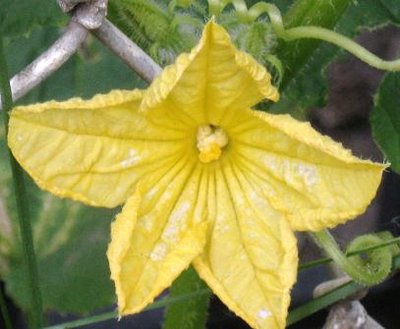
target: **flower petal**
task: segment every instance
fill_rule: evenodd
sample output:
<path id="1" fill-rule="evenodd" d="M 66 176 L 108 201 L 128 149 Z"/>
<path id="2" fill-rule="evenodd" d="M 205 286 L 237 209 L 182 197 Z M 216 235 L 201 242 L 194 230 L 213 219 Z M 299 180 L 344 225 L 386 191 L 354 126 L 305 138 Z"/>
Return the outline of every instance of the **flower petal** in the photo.
<path id="1" fill-rule="evenodd" d="M 141 91 L 113 91 L 106 95 L 98 95 L 90 100 L 74 99 L 63 102 L 54 101 L 14 109 L 11 116 L 8 140 L 11 150 L 16 158 L 41 187 L 61 197 L 67 197 L 85 202 L 91 205 L 113 207 L 124 202 L 133 191 L 137 180 L 147 173 L 160 176 L 177 161 L 179 153 L 187 140 L 187 133 L 178 127 L 162 127 L 151 122 L 137 111 L 142 95 Z"/>
<path id="2" fill-rule="evenodd" d="M 250 110 L 246 116 L 238 117 L 234 135 L 235 139 L 232 143 L 238 164 L 242 169 L 252 173 L 254 183 L 264 187 L 264 194 L 276 209 L 286 213 L 293 229 L 315 231 L 328 227 L 333 227 L 364 212 L 366 208 L 374 197 L 381 180 L 382 173 L 386 166 L 366 160 L 362 160 L 354 156 L 340 144 L 314 130 L 309 123 L 302 123 L 295 120 L 288 115 L 276 115 Z"/>
<path id="3" fill-rule="evenodd" d="M 213 223 L 204 253 L 194 260 L 194 265 L 199 274 L 226 305 L 238 315 L 248 322 L 253 328 L 284 328 L 290 299 L 289 291 L 295 281 L 297 270 L 297 250 L 296 241 L 290 227 L 283 217 L 269 205 L 267 201 L 262 195 L 262 190 L 257 186 L 253 186 L 246 177 L 236 166 L 226 161 L 216 170 L 215 177 L 210 177 L 208 206 L 209 212 L 209 218 Z"/>
<path id="4" fill-rule="evenodd" d="M 140 181 L 135 195 L 130 198 L 112 226 L 112 240 L 109 247 L 108 254 L 112 278 L 115 282 L 118 299 L 118 305 L 120 316 L 139 312 L 172 283 L 175 278 L 180 274 L 204 248 L 207 226 L 205 221 L 204 212 L 206 197 L 206 188 L 202 170 L 182 160 L 178 165 L 169 171 L 160 181 L 144 182 Z"/>
<path id="5" fill-rule="evenodd" d="M 176 116 L 182 117 L 185 113 L 187 122 L 218 124 L 226 110 L 240 110 L 254 105 L 265 98 L 276 101 L 279 95 L 275 87 L 271 86 L 271 76 L 262 65 L 258 64 L 254 58 L 247 54 L 236 49 L 226 31 L 212 20 L 205 27 L 201 39 L 196 47 L 188 54 L 182 54 L 177 58 L 176 63 L 166 68 L 145 93 L 141 107 L 145 110 L 157 108 L 166 112 L 174 112 Z"/>

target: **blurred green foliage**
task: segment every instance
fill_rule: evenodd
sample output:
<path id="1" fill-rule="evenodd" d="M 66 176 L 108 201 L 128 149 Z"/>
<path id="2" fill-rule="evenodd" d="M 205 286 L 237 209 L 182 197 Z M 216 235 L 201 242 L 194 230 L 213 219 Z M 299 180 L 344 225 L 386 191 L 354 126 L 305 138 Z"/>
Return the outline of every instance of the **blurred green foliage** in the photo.
<path id="1" fill-rule="evenodd" d="M 0 31 L 4 36 L 13 37 L 17 37 L 21 35 L 29 35 L 35 27 L 44 26 L 55 26 L 59 25 L 67 20 L 67 17 L 59 9 L 56 1 L 40 0 L 0 0 Z"/>
<path id="2" fill-rule="evenodd" d="M 374 137 L 376 141 L 381 148 L 386 157 L 391 164 L 391 168 L 399 173 L 400 173 L 400 99 L 398 96 L 400 89 L 400 73 L 388 73 L 381 84 L 375 100 L 375 105 L 371 114 L 371 121 Z"/>
<path id="3" fill-rule="evenodd" d="M 27 178 L 31 201 L 30 206 L 33 217 L 34 236 L 45 308 L 65 312 L 86 312 L 112 304 L 115 298 L 105 254 L 109 238 L 110 223 L 118 209 L 93 209 L 71 201 L 58 199 L 40 190 Z M 237 45 L 252 54 L 265 65 L 269 65 L 264 54 L 270 53 L 279 57 L 287 69 L 280 102 L 272 106 L 268 104 L 263 108 L 276 113 L 286 113 L 304 119 L 309 108 L 323 105 L 326 97 L 327 84 L 325 73 L 328 64 L 344 54 L 341 50 L 325 43 L 305 41 L 288 43 L 278 42 L 272 32 L 266 16 L 262 16 L 258 21 L 246 24 L 238 23 L 231 5 L 221 14 L 220 22 L 228 29 Z M 171 8 L 167 0 L 109 0 L 109 18 L 162 65 L 170 64 L 180 52 L 189 50 L 196 42 L 204 23 L 208 18 L 206 1 L 188 1 L 189 5 Z M 104 93 L 117 88 L 131 89 L 144 87 L 145 83 L 93 37 L 89 37 L 78 51 L 59 71 L 17 103 L 23 104 L 54 99 L 61 100 L 73 97 L 90 97 L 97 93 Z M 9 70 L 12 75 L 20 71 L 54 42 L 60 34 L 68 19 L 53 0 L 0 0 L 0 31 L 5 37 Z M 285 13 L 289 12 L 287 19 L 290 26 L 301 24 L 314 24 L 333 28 L 352 38 L 364 28 L 372 29 L 389 23 L 400 25 L 400 5 L 398 0 L 320 0 L 277 0 L 273 2 Z M 27 284 L 24 275 L 19 237 L 11 186 L 11 177 L 7 159 L 2 155 L 0 163 L 0 277 L 5 282 L 8 295 L 23 309 L 26 305 Z M 378 94 L 371 122 L 375 138 L 396 170 L 400 170 L 400 125 L 398 93 L 400 89 L 400 77 L 394 73 L 388 75 L 382 84 Z M 187 280 L 188 289 L 201 289 L 196 278 L 191 281 L 194 275 L 191 271 L 184 273 L 183 281 Z M 183 321 L 176 307 L 170 307 L 170 315 L 172 323 Z M 6 155 L 4 130 L 0 130 L 0 152 Z M 178 286 L 171 291 L 177 295 L 184 293 Z M 248 6 L 258 1 L 247 1 Z"/>

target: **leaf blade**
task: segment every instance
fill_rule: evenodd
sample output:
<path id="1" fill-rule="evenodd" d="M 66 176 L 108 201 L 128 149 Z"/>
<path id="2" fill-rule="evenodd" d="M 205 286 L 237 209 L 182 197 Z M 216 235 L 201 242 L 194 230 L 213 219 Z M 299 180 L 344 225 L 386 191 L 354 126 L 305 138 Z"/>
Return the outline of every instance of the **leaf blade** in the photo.
<path id="1" fill-rule="evenodd" d="M 400 99 L 396 95 L 400 89 L 400 73 L 388 73 L 385 77 L 381 84 L 376 98 L 374 107 L 370 117 L 370 121 L 372 126 L 373 137 L 387 158 L 391 163 L 391 168 L 400 173 Z"/>

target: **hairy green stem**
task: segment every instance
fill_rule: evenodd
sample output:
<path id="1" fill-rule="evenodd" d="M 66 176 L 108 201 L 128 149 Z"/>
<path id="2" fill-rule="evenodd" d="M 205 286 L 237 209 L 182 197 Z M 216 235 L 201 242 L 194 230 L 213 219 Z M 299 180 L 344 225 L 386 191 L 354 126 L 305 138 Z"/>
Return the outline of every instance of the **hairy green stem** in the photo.
<path id="1" fill-rule="evenodd" d="M 286 29 L 302 26 L 306 26 L 310 25 L 323 27 L 329 29 L 333 29 L 347 9 L 354 0 L 295 0 L 283 17 L 284 25 Z M 276 54 L 285 65 L 285 74 L 280 89 L 282 93 L 297 74 L 303 68 L 322 42 L 321 40 L 313 39 L 302 39 L 291 42 L 284 42 L 283 38 L 276 49 Z"/>
<path id="2" fill-rule="evenodd" d="M 223 9 L 229 1 L 219 0 L 208 0 L 208 11 L 210 16 L 219 16 Z"/>
<path id="3" fill-rule="evenodd" d="M 390 71 L 400 71 L 400 59 L 391 61 L 383 60 L 355 42 L 351 39 L 337 33 L 331 30 L 316 26 L 303 26 L 285 29 L 281 13 L 279 9 L 273 4 L 263 2 L 259 2 L 255 4 L 248 10 L 246 4 L 243 0 L 231 0 L 229 1 L 209 1 L 210 11 L 218 14 L 227 4 L 231 3 L 234 7 L 239 20 L 245 22 L 250 22 L 256 20 L 261 14 L 267 14 L 270 20 L 272 26 L 277 36 L 287 41 L 292 41 L 300 39 L 316 39 L 328 42 L 334 44 L 339 47 L 344 49 L 368 64 L 378 69 Z"/>
<path id="4" fill-rule="evenodd" d="M 287 321 L 287 325 L 289 326 L 304 319 L 313 314 L 350 296 L 363 289 L 364 288 L 354 281 L 350 281 L 323 295 L 307 302 L 290 311 L 288 315 Z"/>
<path id="5" fill-rule="evenodd" d="M 236 17 L 237 17 L 240 22 L 246 23 L 251 21 L 250 15 L 249 17 L 248 12 L 247 3 L 243 0 L 209 0 L 208 2 L 209 10 L 209 14 L 212 16 L 218 16 L 223 10 L 227 5 L 232 4 L 235 10 Z"/>
<path id="6" fill-rule="evenodd" d="M 4 326 L 5 324 L 5 329 L 13 329 L 13 327 L 9 316 L 9 312 L 7 306 L 5 298 L 2 291 L 0 289 L 0 305 L 1 315 L 3 320 Z"/>
<path id="7" fill-rule="evenodd" d="M 400 237 L 390 239 L 383 242 L 379 243 L 363 248 L 362 248 L 346 253 L 346 257 L 354 256 L 363 253 L 371 251 L 392 245 L 400 243 Z M 333 261 L 333 259 L 329 257 L 325 257 L 319 259 L 303 263 L 299 265 L 299 271 L 304 270 L 329 263 Z"/>
<path id="8" fill-rule="evenodd" d="M 259 2 L 249 9 L 248 14 L 253 21 L 262 14 L 266 13 L 269 17 L 272 26 L 276 34 L 281 38 L 287 41 L 291 41 L 301 39 L 317 39 L 334 44 L 346 50 L 371 66 L 382 70 L 393 71 L 400 71 L 400 59 L 391 61 L 384 60 L 378 57 L 351 39 L 337 33 L 331 30 L 315 26 L 304 26 L 285 29 L 280 11 L 275 5 L 263 2 Z"/>
<path id="9" fill-rule="evenodd" d="M 287 322 L 288 326 L 289 325 L 293 324 L 311 315 L 316 312 L 325 308 L 331 305 L 352 295 L 364 288 L 354 281 L 350 281 L 321 296 L 311 300 L 294 309 L 290 310 Z M 393 271 L 396 271 L 400 269 L 400 256 L 396 256 L 393 260 Z"/>
<path id="10" fill-rule="evenodd" d="M 34 249 L 32 231 L 29 215 L 27 195 L 24 182 L 23 171 L 10 152 L 9 153 L 11 170 L 13 178 L 14 192 L 15 197 L 21 237 L 25 263 L 27 267 L 27 273 L 30 291 L 30 300 L 29 319 L 33 329 L 42 328 L 42 303 L 37 266 Z M 3 105 L 3 112 L 6 136 L 8 132 L 9 111 L 12 109 L 12 101 L 11 90 L 9 82 L 8 71 L 2 42 L 2 37 L 0 34 L 0 88 Z"/>
<path id="11" fill-rule="evenodd" d="M 348 258 L 341 250 L 333 237 L 328 230 L 322 230 L 322 231 L 310 233 L 316 241 L 326 252 L 344 272 L 348 274 L 353 280 L 363 285 L 370 286 L 375 285 L 383 281 L 387 276 L 390 273 L 392 261 L 392 254 L 391 250 L 381 249 L 378 255 L 377 251 L 369 252 L 366 261 L 357 256 L 352 256 Z M 367 241 L 367 243 L 375 244 L 380 239 L 377 237 L 373 237 L 373 241 Z M 367 239 L 370 240 L 372 236 L 368 236 Z"/>
<path id="12" fill-rule="evenodd" d="M 369 65 L 378 69 L 389 71 L 400 71 L 400 59 L 390 61 L 384 60 L 375 55 L 351 39 L 330 30 L 319 27 L 311 26 L 305 26 L 290 29 L 285 31 L 283 38 L 289 41 L 298 39 L 311 38 L 319 39 L 336 45 L 341 48 L 346 50 Z"/>
<path id="13" fill-rule="evenodd" d="M 349 281 L 351 282 L 346 283 L 330 292 L 324 295 L 310 301 L 294 309 L 289 312 L 287 324 L 290 325 L 295 323 L 326 307 L 335 303 L 349 296 L 363 288 L 355 282 Z M 116 312 L 107 312 L 99 315 L 65 323 L 44 328 L 45 329 L 69 329 L 76 328 L 109 320 L 116 318 L 117 314 Z M 163 307 L 168 303 L 171 304 L 183 302 L 198 295 L 189 294 L 180 298 L 182 299 L 165 298 L 157 302 L 153 303 L 151 309 L 157 309 Z M 207 291 L 203 292 L 207 295 Z M 145 310 L 150 310 L 150 307 Z"/>
<path id="14" fill-rule="evenodd" d="M 290 325 L 295 323 L 326 307 L 335 303 L 349 296 L 364 288 L 354 281 L 350 281 L 321 296 L 311 300 L 294 309 L 289 312 L 287 324 Z M 114 311 L 65 323 L 44 328 L 45 329 L 67 329 L 76 328 L 116 318 L 118 313 Z M 176 297 L 166 297 L 155 302 L 144 310 L 145 311 L 156 309 L 172 304 L 184 302 L 193 298 L 197 298 L 201 296 L 209 294 L 209 289 L 205 289 L 197 292 Z M 393 264 L 394 262 L 393 270 L 400 270 L 400 256 L 395 256 Z"/>
<path id="15" fill-rule="evenodd" d="M 57 325 L 50 326 L 43 329 L 66 329 L 75 328 L 92 324 L 100 322 L 117 318 L 118 315 L 116 311 L 105 313 L 98 315 Z M 203 290 L 188 294 L 175 297 L 166 297 L 159 300 L 155 302 L 143 310 L 142 312 L 158 309 L 164 307 L 168 305 L 186 302 L 186 301 L 203 296 L 209 295 L 209 289 L 203 289 Z"/>

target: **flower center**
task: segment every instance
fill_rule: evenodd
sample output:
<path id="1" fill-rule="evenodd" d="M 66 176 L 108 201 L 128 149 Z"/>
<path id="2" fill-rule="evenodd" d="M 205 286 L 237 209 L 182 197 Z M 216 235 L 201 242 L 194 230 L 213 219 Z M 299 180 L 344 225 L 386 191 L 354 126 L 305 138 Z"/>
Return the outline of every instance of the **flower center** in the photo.
<path id="1" fill-rule="evenodd" d="M 226 134 L 222 128 L 211 125 L 202 125 L 198 127 L 197 136 L 197 147 L 199 151 L 199 158 L 201 162 L 206 163 L 216 160 L 219 158 L 222 152 L 222 148 L 228 144 L 228 139 Z"/>

